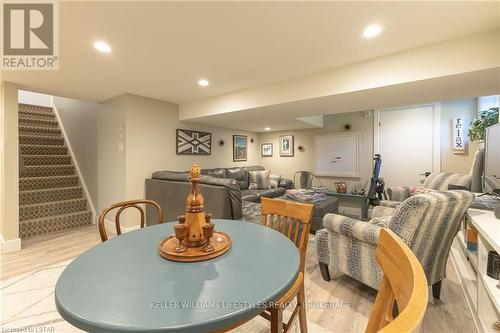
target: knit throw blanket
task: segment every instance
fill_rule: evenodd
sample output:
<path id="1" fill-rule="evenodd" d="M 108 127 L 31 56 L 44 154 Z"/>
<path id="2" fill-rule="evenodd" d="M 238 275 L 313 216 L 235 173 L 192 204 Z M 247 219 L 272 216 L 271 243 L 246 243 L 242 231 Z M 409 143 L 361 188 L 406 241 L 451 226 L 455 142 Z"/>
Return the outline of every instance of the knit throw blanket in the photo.
<path id="1" fill-rule="evenodd" d="M 286 191 L 286 197 L 293 200 L 303 202 L 316 203 L 327 199 L 327 195 L 323 193 L 319 193 L 311 190 L 301 189 L 290 189 Z"/>

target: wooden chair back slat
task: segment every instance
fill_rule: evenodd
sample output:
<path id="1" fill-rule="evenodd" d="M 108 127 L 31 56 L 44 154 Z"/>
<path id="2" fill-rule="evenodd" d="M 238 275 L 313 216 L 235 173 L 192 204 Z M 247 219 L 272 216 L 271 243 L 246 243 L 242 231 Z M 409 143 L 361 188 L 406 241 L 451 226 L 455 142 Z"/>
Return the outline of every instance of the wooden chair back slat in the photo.
<path id="1" fill-rule="evenodd" d="M 403 241 L 391 231 L 387 229 L 381 229 L 376 252 L 376 258 L 382 269 L 384 276 L 379 289 L 366 331 L 367 333 L 380 332 L 388 333 L 397 332 L 413 332 L 417 330 L 423 318 L 427 306 L 428 296 L 427 280 L 422 267 L 418 260 L 413 253 Z M 399 311 L 399 315 L 395 318 L 392 317 L 394 302 L 396 302 Z"/>
<path id="2" fill-rule="evenodd" d="M 301 258 L 301 270 L 304 271 L 305 260 L 305 256 L 313 211 L 314 206 L 310 204 L 297 203 L 289 200 L 280 200 L 276 199 L 262 198 L 261 203 L 261 223 L 276 230 L 284 235 L 288 238 L 298 247 Z"/>
<path id="3" fill-rule="evenodd" d="M 293 224 L 293 219 L 290 219 L 289 222 L 288 228 L 288 232 L 287 237 L 290 239 L 292 239 Z"/>
<path id="4" fill-rule="evenodd" d="M 286 228 L 288 223 L 288 219 L 285 215 L 283 218 L 282 216 L 282 225 L 280 233 L 281 231 L 281 233 L 286 235 Z"/>
<path id="5" fill-rule="evenodd" d="M 116 203 L 102 211 L 99 217 L 98 225 L 101 238 L 102 242 L 108 240 L 107 233 L 105 227 L 105 218 L 108 213 L 113 210 L 119 208 L 115 216 L 115 223 L 116 227 L 117 235 L 121 235 L 120 218 L 122 212 L 129 208 L 134 208 L 138 210 L 140 214 L 141 218 L 140 228 L 144 228 L 145 215 L 144 210 L 140 205 L 149 205 L 153 206 L 156 210 L 157 215 L 158 223 L 163 223 L 163 211 L 157 202 L 151 200 L 143 199 L 137 200 L 132 200 L 120 202 Z"/>
<path id="6" fill-rule="evenodd" d="M 294 224 L 295 228 L 295 232 L 293 241 L 296 245 L 300 244 L 298 243 L 299 237 L 299 233 L 300 235 L 301 231 L 300 225 L 296 224 Z"/>

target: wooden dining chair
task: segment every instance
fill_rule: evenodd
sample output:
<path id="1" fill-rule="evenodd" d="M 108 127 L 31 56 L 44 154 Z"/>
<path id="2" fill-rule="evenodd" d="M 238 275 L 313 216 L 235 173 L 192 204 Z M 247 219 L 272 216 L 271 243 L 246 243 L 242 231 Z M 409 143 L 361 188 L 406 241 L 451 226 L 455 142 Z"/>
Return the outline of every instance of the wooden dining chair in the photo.
<path id="1" fill-rule="evenodd" d="M 271 307 L 267 309 L 260 315 L 271 321 L 271 332 L 275 333 L 288 332 L 294 319 L 299 314 L 300 333 L 307 333 L 307 328 L 304 286 L 304 271 L 307 246 L 314 206 L 311 204 L 305 204 L 284 200 L 262 198 L 261 205 L 261 223 L 266 226 L 272 228 L 288 237 L 298 248 L 300 255 L 300 270 L 299 274 L 291 288 Z M 297 304 L 286 324 L 283 321 L 283 312 L 287 305 L 291 303 L 296 296 L 297 298 Z"/>
<path id="2" fill-rule="evenodd" d="M 385 333 L 414 332 L 418 329 L 426 310 L 428 299 L 428 289 L 426 276 L 420 263 L 408 246 L 396 235 L 388 229 L 381 229 L 377 246 L 376 255 L 377 261 L 380 265 L 384 275 L 374 304 L 367 328 L 365 333 L 381 332 Z M 396 318 L 392 317 L 395 303 L 399 313 Z"/>
<path id="3" fill-rule="evenodd" d="M 120 220 L 121 213 L 125 210 L 129 208 L 136 208 L 140 213 L 141 218 L 140 223 L 140 228 L 144 228 L 144 219 L 145 215 L 144 210 L 140 205 L 142 204 L 151 205 L 156 208 L 158 223 L 163 223 L 163 211 L 157 202 L 150 200 L 142 199 L 137 200 L 132 200 L 120 202 L 116 203 L 102 211 L 99 217 L 98 226 L 99 224 L 99 230 L 102 242 L 108 240 L 105 225 L 105 218 L 108 213 L 113 210 L 119 208 L 115 216 L 115 221 L 117 236 L 121 235 Z"/>

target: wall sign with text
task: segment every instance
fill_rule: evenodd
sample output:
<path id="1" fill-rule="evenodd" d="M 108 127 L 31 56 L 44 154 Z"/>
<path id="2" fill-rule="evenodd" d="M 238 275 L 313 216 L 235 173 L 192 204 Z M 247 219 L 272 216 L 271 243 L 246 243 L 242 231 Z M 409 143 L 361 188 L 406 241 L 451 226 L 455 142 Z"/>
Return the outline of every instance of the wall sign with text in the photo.
<path id="1" fill-rule="evenodd" d="M 453 138 L 453 153 L 456 154 L 465 154 L 466 150 L 466 130 L 465 121 L 463 117 L 456 117 L 458 118 L 453 118 L 452 122 Z"/>

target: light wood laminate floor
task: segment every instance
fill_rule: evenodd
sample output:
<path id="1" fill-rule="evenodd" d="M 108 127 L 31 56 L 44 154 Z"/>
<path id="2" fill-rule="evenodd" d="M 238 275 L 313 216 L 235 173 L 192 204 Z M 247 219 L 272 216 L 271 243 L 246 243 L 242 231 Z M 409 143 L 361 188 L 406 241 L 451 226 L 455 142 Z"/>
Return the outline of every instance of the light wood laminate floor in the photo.
<path id="1" fill-rule="evenodd" d="M 66 323 L 58 314 L 53 303 L 53 287 L 58 277 L 66 265 L 75 257 L 100 242 L 97 226 L 93 225 L 38 238 L 34 238 L 23 241 L 23 248 L 20 252 L 2 255 L 1 265 L 2 299 L 1 322 L 2 328 L 31 327 L 43 326 L 53 328 L 52 332 L 78 332 L 79 330 Z M 348 277 L 341 277 L 327 283 L 321 277 L 317 263 L 314 237 L 311 237 L 307 253 L 306 274 L 306 297 L 310 307 L 307 311 L 307 315 L 309 332 L 315 333 L 332 332 L 364 332 L 375 296 L 375 291 Z M 448 264 L 448 277 L 443 283 L 441 300 L 431 299 L 420 332 L 477 332 L 453 267 L 450 260 Z M 254 333 L 269 332 L 268 322 L 258 317 L 235 330 L 235 332 L 250 332 Z M 291 332 L 298 332 L 297 326 Z"/>

